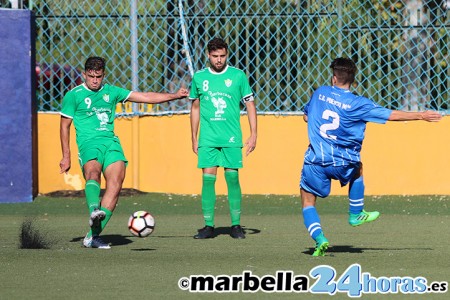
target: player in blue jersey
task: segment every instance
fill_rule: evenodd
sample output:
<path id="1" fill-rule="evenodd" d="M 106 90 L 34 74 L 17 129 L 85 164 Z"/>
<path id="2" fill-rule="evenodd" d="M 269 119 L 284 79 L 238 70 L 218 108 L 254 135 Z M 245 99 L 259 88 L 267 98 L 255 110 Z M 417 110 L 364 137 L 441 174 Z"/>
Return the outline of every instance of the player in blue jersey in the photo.
<path id="1" fill-rule="evenodd" d="M 364 190 L 363 171 L 360 154 L 367 121 L 384 124 L 388 121 L 422 120 L 431 122 L 440 121 L 441 115 L 437 112 L 432 111 L 418 112 L 406 112 L 384 108 L 367 98 L 353 94 L 350 90 L 350 86 L 354 81 L 357 68 L 354 62 L 347 58 L 336 58 L 331 65 L 333 72 L 331 81 L 332 85 L 319 87 L 314 93 L 304 109 L 304 119 L 308 124 L 308 135 L 310 143 L 306 152 L 300 182 L 300 189 L 303 211 L 304 224 L 310 235 L 316 241 L 316 246 L 313 256 L 324 256 L 329 244 L 323 233 L 318 213 L 315 207 L 317 197 L 325 198 L 330 194 L 331 180 L 339 180 L 342 186 L 349 184 L 349 225 L 356 226 L 376 220 L 380 212 L 368 212 L 364 210 Z"/>

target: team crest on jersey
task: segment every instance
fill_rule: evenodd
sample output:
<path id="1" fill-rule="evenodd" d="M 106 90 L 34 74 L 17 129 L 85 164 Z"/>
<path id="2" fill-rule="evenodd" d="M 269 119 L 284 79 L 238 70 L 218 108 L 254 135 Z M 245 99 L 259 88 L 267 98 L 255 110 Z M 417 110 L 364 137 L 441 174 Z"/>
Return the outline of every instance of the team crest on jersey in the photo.
<path id="1" fill-rule="evenodd" d="M 226 87 L 230 87 L 232 84 L 232 80 L 230 79 L 226 79 L 225 82 Z"/>
<path id="2" fill-rule="evenodd" d="M 216 97 L 218 98 L 212 97 L 212 101 L 215 108 L 216 108 L 215 115 L 216 118 L 220 118 L 224 113 L 224 109 L 227 108 L 227 104 L 225 100 L 221 97 Z"/>
<path id="3" fill-rule="evenodd" d="M 104 94 L 103 96 L 103 100 L 108 103 L 110 101 L 109 96 L 109 94 Z"/>

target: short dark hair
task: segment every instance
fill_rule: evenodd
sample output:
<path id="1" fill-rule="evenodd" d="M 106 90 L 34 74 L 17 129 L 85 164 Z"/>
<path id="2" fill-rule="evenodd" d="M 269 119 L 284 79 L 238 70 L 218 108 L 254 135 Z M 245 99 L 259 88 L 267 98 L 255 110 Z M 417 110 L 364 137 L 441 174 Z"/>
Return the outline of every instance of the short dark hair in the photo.
<path id="1" fill-rule="evenodd" d="M 85 65 L 85 71 L 92 71 L 90 70 L 97 71 L 104 71 L 105 69 L 105 65 L 106 63 L 104 58 L 100 57 L 90 57 L 86 60 Z"/>
<path id="2" fill-rule="evenodd" d="M 228 53 L 228 45 L 223 39 L 219 38 L 216 37 L 209 41 L 207 48 L 208 52 L 211 52 L 220 49 L 225 49 Z"/>
<path id="3" fill-rule="evenodd" d="M 333 70 L 333 76 L 336 76 L 337 80 L 340 84 L 351 84 L 354 82 L 357 69 L 356 65 L 353 60 L 352 60 L 348 58 L 337 58 L 332 61 L 332 62 L 330 66 Z"/>

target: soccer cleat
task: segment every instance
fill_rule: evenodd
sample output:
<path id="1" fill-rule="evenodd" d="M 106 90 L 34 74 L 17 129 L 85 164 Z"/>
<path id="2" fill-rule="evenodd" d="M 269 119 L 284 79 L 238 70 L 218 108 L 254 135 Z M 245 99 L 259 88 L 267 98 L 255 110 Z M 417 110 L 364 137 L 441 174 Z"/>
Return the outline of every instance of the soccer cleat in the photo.
<path id="1" fill-rule="evenodd" d="M 371 212 L 367 212 L 363 210 L 358 214 L 349 214 L 349 224 L 354 227 L 357 226 L 361 225 L 365 223 L 371 222 L 375 220 L 379 217 L 380 213 L 377 211 Z"/>
<path id="2" fill-rule="evenodd" d="M 83 241 L 83 245 L 87 248 L 109 249 L 111 248 L 109 244 L 102 241 L 100 237 L 98 236 L 92 236 L 88 238 L 87 236 L 86 236 Z"/>
<path id="3" fill-rule="evenodd" d="M 325 256 L 325 253 L 328 248 L 329 244 L 328 240 L 327 240 L 323 234 L 322 232 L 315 240 L 316 240 L 316 246 L 312 256 Z"/>
<path id="4" fill-rule="evenodd" d="M 214 227 L 210 226 L 206 226 L 203 228 L 198 230 L 198 232 L 195 236 L 194 234 L 194 239 L 201 239 L 214 238 Z"/>
<path id="5" fill-rule="evenodd" d="M 106 215 L 105 212 L 99 209 L 94 209 L 94 210 L 91 214 L 89 220 L 89 226 L 92 227 L 99 227 L 101 223 L 101 221 L 105 219 Z"/>
<path id="6" fill-rule="evenodd" d="M 231 227 L 231 231 L 230 236 L 235 239 L 245 239 L 245 234 L 241 226 L 239 225 L 235 225 Z"/>

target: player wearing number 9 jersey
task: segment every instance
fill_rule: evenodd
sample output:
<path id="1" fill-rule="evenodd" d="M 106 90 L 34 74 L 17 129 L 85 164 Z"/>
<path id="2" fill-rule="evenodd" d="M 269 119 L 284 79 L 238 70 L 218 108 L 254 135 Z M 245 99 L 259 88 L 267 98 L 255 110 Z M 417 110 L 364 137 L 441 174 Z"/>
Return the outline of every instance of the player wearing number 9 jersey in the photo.
<path id="1" fill-rule="evenodd" d="M 378 218 L 380 212 L 365 212 L 364 207 L 364 183 L 360 153 L 364 137 L 367 122 L 372 122 L 384 124 L 388 121 L 422 120 L 429 121 L 440 121 L 441 115 L 437 112 L 430 111 L 422 112 L 405 112 L 383 108 L 368 98 L 356 95 L 350 91 L 350 87 L 354 80 L 357 69 L 355 63 L 349 58 L 337 58 L 332 62 L 331 67 L 333 69 L 332 86 L 323 86 L 318 88 L 304 108 L 304 119 L 308 124 L 308 135 L 310 144 L 305 154 L 300 183 L 300 191 L 302 200 L 304 224 L 310 235 L 316 242 L 316 247 L 313 256 L 323 256 L 328 246 L 328 242 L 323 233 L 319 217 L 315 207 L 317 197 L 327 197 L 330 192 L 332 179 L 339 180 L 342 186 L 349 184 L 349 224 L 354 227 L 373 221 Z"/>
<path id="2" fill-rule="evenodd" d="M 60 130 L 60 138 L 63 157 L 60 162 L 60 173 L 67 173 L 71 167 L 70 142 L 70 128 L 73 121 L 75 126 L 79 160 L 86 182 L 85 192 L 87 205 L 90 214 L 89 219 L 90 230 L 83 240 L 83 246 L 90 248 L 110 249 L 109 245 L 101 240 L 99 236 L 111 217 L 116 206 L 125 176 L 125 170 L 127 162 L 118 138 L 114 133 L 115 108 L 118 103 L 128 101 L 143 103 L 160 103 L 182 98 L 188 96 L 188 90 L 181 88 L 176 93 L 138 92 L 128 90 L 102 83 L 105 76 L 105 60 L 100 57 L 91 57 L 86 60 L 83 75 L 85 82 L 81 85 L 76 87 L 67 93 L 63 100 L 61 113 Z M 102 172 L 106 182 L 106 190 L 100 202 L 100 186 Z"/>
<path id="3" fill-rule="evenodd" d="M 72 118 L 76 129 L 76 141 L 78 146 L 82 146 L 86 143 L 93 142 L 102 138 L 112 138 L 115 136 L 114 131 L 115 110 L 118 103 L 125 102 L 131 93 L 131 91 L 118 87 L 107 84 L 104 84 L 100 90 L 96 91 L 90 90 L 86 85 L 82 84 L 69 91 L 64 97 L 62 105 L 61 115 Z"/>

